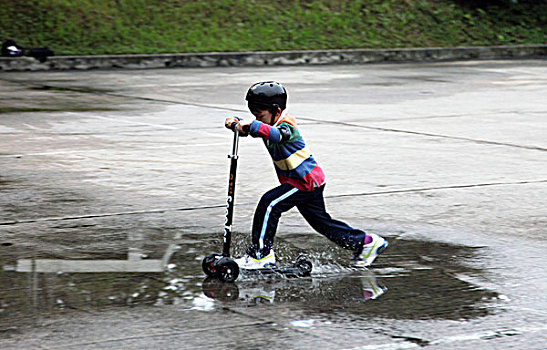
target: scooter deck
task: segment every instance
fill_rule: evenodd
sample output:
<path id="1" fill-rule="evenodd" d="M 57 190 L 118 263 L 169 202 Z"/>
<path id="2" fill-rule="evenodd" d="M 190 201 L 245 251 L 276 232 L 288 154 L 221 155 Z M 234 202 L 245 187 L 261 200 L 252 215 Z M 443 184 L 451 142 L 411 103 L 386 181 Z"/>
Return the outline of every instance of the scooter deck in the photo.
<path id="1" fill-rule="evenodd" d="M 288 265 L 283 265 L 276 267 L 271 268 L 251 269 L 245 269 L 241 268 L 240 270 L 244 275 L 251 276 L 267 276 L 291 278 L 297 278 L 310 276 L 311 272 L 311 268 L 304 267 L 293 264 Z"/>

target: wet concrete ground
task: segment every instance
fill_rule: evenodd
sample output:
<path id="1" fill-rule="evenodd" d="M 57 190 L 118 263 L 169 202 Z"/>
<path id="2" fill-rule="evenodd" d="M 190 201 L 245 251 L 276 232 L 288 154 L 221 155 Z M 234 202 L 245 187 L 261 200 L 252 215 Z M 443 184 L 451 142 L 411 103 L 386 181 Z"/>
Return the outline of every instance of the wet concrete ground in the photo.
<path id="1" fill-rule="evenodd" d="M 547 195 L 547 61 L 502 61 L 429 64 L 305 67 L 184 69 L 125 71 L 2 73 L 0 80 L 0 347 L 4 349 L 205 348 L 255 349 L 266 348 L 371 349 L 443 348 L 546 349 L 547 277 L 547 222 L 545 202 Z M 205 278 L 199 263 L 208 252 L 220 251 L 231 135 L 223 126 L 225 116 L 236 114 L 247 118 L 243 97 L 251 82 L 278 79 L 289 89 L 289 111 L 296 116 L 312 151 L 327 173 L 326 204 L 332 216 L 387 238 L 391 245 L 369 271 L 348 268 L 350 255 L 314 232 L 295 211 L 283 215 L 275 247 L 280 262 L 288 262 L 304 250 L 314 259 L 314 273 L 309 277 L 295 280 L 243 278 L 228 286 Z M 241 255 L 248 239 L 254 205 L 262 193 L 277 184 L 272 165 L 260 141 L 248 138 L 241 141 L 236 203 L 234 252 Z"/>

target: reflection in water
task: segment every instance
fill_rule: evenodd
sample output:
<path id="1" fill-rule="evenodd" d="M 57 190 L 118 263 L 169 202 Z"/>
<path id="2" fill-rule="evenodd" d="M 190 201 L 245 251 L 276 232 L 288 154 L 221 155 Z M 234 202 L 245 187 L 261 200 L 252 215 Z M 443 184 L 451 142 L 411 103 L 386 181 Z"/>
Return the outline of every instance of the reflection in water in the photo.
<path id="1" fill-rule="evenodd" d="M 342 285 L 345 290 L 341 296 L 347 304 L 350 300 L 361 302 L 376 299 L 387 291 L 387 287 L 381 282 L 377 278 L 373 272 L 366 270 L 358 273 L 354 273 L 346 277 L 346 281 L 340 281 L 344 278 L 329 277 L 331 278 L 302 278 L 298 280 L 287 279 L 253 280 L 240 281 L 235 283 L 224 283 L 216 278 L 211 277 L 207 277 L 202 284 L 203 292 L 207 297 L 224 302 L 240 302 L 245 305 L 261 304 L 266 303 L 270 304 L 276 302 L 280 303 L 296 301 L 300 300 L 298 290 L 311 290 L 310 298 L 312 297 L 315 290 L 322 290 L 321 285 L 334 282 Z M 319 297 L 323 297 L 322 293 Z"/>
<path id="2" fill-rule="evenodd" d="M 490 312 L 489 301 L 498 297 L 495 292 L 482 289 L 468 282 L 460 276 L 481 276 L 483 272 L 479 269 L 470 267 L 463 263 L 473 260 L 476 253 L 474 248 L 429 242 L 402 240 L 392 240 L 389 250 L 371 271 L 346 268 L 347 256 L 329 254 L 328 260 L 318 253 L 324 250 L 324 241 L 319 238 L 318 243 L 308 240 L 311 255 L 316 258 L 312 277 L 296 279 L 239 280 L 233 284 L 223 284 L 210 279 L 204 281 L 200 263 L 203 256 L 218 246 L 218 242 L 203 243 L 203 235 L 195 234 L 168 240 L 146 240 L 142 237 L 125 240 L 125 253 L 120 255 L 120 248 L 109 254 L 102 251 L 99 259 L 65 259 L 52 256 L 47 249 L 30 251 L 17 246 L 0 246 L 0 327 L 15 326 L 29 322 L 37 316 L 81 310 L 101 310 L 142 305 L 170 305 L 192 308 L 198 303 L 204 303 L 213 313 L 219 307 L 279 306 L 286 305 L 304 315 L 323 315 L 331 319 L 380 317 L 394 319 L 465 319 L 485 316 Z M 280 251 L 292 252 L 293 240 L 279 239 Z M 85 251 L 90 258 L 94 252 Z"/>

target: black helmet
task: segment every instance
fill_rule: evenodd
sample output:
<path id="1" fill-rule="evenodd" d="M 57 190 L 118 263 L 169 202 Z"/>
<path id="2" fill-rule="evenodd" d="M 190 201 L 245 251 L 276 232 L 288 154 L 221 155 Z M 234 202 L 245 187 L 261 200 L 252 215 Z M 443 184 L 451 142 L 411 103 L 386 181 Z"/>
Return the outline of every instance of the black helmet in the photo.
<path id="1" fill-rule="evenodd" d="M 250 108 L 252 104 L 265 106 L 268 109 L 275 108 L 275 109 L 279 108 L 283 111 L 286 107 L 287 98 L 287 94 L 286 90 L 280 83 L 273 81 L 266 81 L 253 84 L 248 91 L 245 99 L 249 102 Z"/>

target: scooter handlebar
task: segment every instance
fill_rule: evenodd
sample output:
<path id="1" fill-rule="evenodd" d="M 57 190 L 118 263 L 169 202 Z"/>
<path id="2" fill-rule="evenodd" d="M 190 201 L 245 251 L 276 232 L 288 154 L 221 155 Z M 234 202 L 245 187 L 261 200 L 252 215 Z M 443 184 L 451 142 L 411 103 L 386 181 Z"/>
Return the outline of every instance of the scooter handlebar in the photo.
<path id="1" fill-rule="evenodd" d="M 243 125 L 243 134 L 240 136 L 247 136 L 250 130 L 250 125 Z M 230 127 L 231 130 L 235 132 L 238 122 L 233 122 Z"/>

